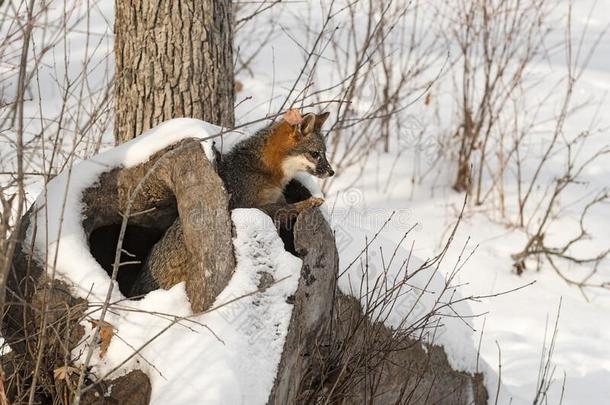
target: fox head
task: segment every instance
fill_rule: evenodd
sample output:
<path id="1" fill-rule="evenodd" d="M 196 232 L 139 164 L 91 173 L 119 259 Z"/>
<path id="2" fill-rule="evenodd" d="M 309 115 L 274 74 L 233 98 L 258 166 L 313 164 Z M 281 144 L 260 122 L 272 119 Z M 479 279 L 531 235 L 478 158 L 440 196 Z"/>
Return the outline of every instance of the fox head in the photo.
<path id="1" fill-rule="evenodd" d="M 330 177 L 335 173 L 326 157 L 326 149 L 325 140 L 321 133 L 322 126 L 328 117 L 330 112 L 327 112 L 317 115 L 313 113 L 309 113 L 304 116 L 300 122 L 293 125 L 293 130 L 291 136 L 291 144 L 282 163 L 282 168 L 285 176 L 290 177 L 294 176 L 298 172 L 305 171 L 320 178 Z"/>

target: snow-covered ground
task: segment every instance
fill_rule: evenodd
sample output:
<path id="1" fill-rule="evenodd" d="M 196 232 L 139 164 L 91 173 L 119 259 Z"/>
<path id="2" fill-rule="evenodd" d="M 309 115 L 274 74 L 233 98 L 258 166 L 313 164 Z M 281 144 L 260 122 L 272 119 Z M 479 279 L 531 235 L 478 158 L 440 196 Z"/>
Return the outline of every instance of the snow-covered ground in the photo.
<path id="1" fill-rule="evenodd" d="M 437 333 L 434 341 L 445 346 L 454 365 L 470 371 L 475 365 L 479 338 L 481 359 L 494 371 L 487 378 L 496 379 L 501 349 L 501 377 L 500 404 L 531 403 L 535 393 L 542 353 L 549 342 L 560 303 L 561 307 L 557 338 L 552 359 L 555 371 L 548 404 L 558 404 L 565 375 L 564 405 L 602 404 L 610 402 L 610 321 L 610 290 L 588 289 L 584 293 L 565 283 L 546 265 L 538 273 L 531 268 L 520 277 L 514 273 L 510 256 L 522 248 L 525 241 L 524 233 L 492 220 L 486 211 L 470 207 L 467 211 L 438 274 L 429 274 L 433 285 L 442 288 L 444 278 L 451 274 L 465 245 L 467 260 L 453 280 L 460 296 L 488 296 L 535 283 L 512 293 L 469 302 L 456 308 L 465 319 L 463 324 L 453 319 L 447 323 L 447 332 Z M 370 249 L 370 269 L 379 272 L 382 267 L 380 245 L 388 255 L 400 241 L 401 247 L 396 263 L 412 248 L 415 256 L 423 260 L 438 253 L 457 217 L 464 197 L 451 191 L 451 166 L 439 165 L 439 177 L 430 176 L 420 184 L 412 184 L 413 160 L 430 152 L 413 143 L 396 162 L 395 154 L 373 153 L 365 168 L 354 167 L 336 179 L 327 192 L 327 206 L 337 233 L 343 271 L 364 246 L 365 237 L 371 238 L 394 211 L 394 217 Z M 237 110 L 238 121 L 257 118 L 269 111 L 268 100 L 286 90 L 301 69 L 302 49 L 282 33 L 264 50 L 251 67 L 255 73 L 239 77 L 245 89 L 237 95 L 238 102 L 250 96 Z M 610 100 L 606 97 L 610 84 L 610 42 L 606 36 L 599 45 L 577 88 L 576 100 L 595 99 L 595 107 L 580 111 L 567 122 L 566 132 L 576 133 L 589 126 L 596 109 L 600 111 L 593 125 L 600 130 L 586 149 L 592 151 L 609 144 Z M 243 358 L 231 350 L 232 332 L 224 333 L 224 344 L 194 323 L 193 343 L 202 353 L 180 352 L 183 347 L 176 347 L 176 358 L 184 358 L 184 363 L 176 363 L 153 350 L 143 353 L 146 360 L 154 362 L 157 370 L 149 369 L 155 389 L 168 386 L 163 382 L 191 364 L 194 358 L 211 354 L 222 364 L 207 359 L 201 367 L 241 371 Z M 588 18 L 589 42 L 610 23 L 610 3 L 606 1 L 580 0 L 573 5 L 574 32 L 582 32 Z M 592 211 L 587 223 L 593 239 L 581 248 L 587 251 L 610 246 L 610 207 L 606 204 Z M 189 315 L 181 285 L 170 291 L 151 296 L 135 305 L 183 316 Z M 134 345 L 143 344 L 170 321 L 137 312 L 127 317 L 118 316 L 108 321 L 116 327 L 135 322 L 148 325 L 147 332 L 139 336 L 120 336 Z M 562 204 L 568 206 L 595 188 L 610 186 L 610 158 L 599 161 L 584 174 L 590 186 L 573 192 Z M 562 55 L 555 54 L 535 68 L 538 75 L 548 78 L 541 88 L 548 90 L 566 70 Z M 261 393 L 269 384 L 269 371 L 256 376 L 234 375 L 213 375 L 210 383 L 249 379 L 253 393 Z M 108 371 L 131 351 L 119 342 L 108 353 L 106 363 L 99 363 L 99 372 Z M 568 210 L 551 230 L 550 238 L 561 239 L 564 233 L 573 230 L 575 212 Z M 41 80 L 45 113 L 52 113 L 60 96 L 49 81 Z M 112 23 L 112 8 L 107 2 L 98 16 L 96 32 L 105 32 Z M 260 235 L 278 260 L 293 264 L 293 260 L 277 247 L 277 240 L 266 234 Z M 413 296 L 407 295 L 390 322 L 399 323 L 400 315 L 412 316 Z M 555 160 L 543 174 L 551 179 L 561 169 L 562 160 Z M 197 320 L 215 325 L 214 332 L 228 331 L 218 318 L 211 317 Z M 598 280 L 610 281 L 610 264 L 606 261 L 599 270 Z M 233 281 L 243 287 L 255 282 L 238 271 Z M 344 277 L 339 283 L 343 291 L 353 289 L 354 280 Z M 429 310 L 433 304 L 430 297 L 424 297 L 419 311 Z M 71 50 L 75 56 L 83 45 L 82 39 L 75 38 Z M 575 266 L 567 270 L 576 278 L 587 272 Z M 236 239 L 252 237 L 246 225 Z M 257 346 L 234 346 L 261 354 Z M 254 362 L 271 359 L 261 355 L 250 359 Z M 79 68 L 77 57 L 70 69 L 76 72 Z M 236 212 L 234 218 L 238 224 L 244 213 Z M 406 240 L 402 241 L 403 234 L 415 225 Z M 166 403 L 158 392 L 152 394 L 162 403 Z M 306 4 L 286 5 L 302 10 Z M 356 276 L 359 268 L 357 264 L 349 273 Z M 561 1 L 558 10 L 565 9 L 566 1 Z M 71 175 L 78 183 L 80 171 Z M 278 311 L 286 311 L 278 299 Z M 292 267 L 288 266 L 277 271 L 289 272 Z M 90 281 L 103 274 L 97 270 Z M 547 113 L 553 115 L 555 106 L 550 106 Z M 233 293 L 245 292 L 245 288 L 237 288 Z M 54 55 L 61 61 L 61 49 Z M 139 367 L 150 367 L 144 360 Z M 32 190 L 41 190 L 40 185 L 34 185 Z M 291 19 L 299 15 L 287 12 Z M 102 296 L 104 285 L 98 284 Z M 558 30 L 557 39 L 563 34 Z"/>

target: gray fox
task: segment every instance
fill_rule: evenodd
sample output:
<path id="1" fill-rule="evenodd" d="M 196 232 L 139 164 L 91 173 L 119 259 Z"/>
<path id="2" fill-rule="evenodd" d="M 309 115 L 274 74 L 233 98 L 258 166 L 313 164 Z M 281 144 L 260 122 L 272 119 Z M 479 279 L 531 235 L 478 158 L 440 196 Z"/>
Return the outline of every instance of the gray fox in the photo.
<path id="1" fill-rule="evenodd" d="M 281 120 L 262 129 L 249 138 L 240 142 L 228 153 L 224 155 L 217 154 L 217 169 L 229 195 L 229 209 L 244 208 L 258 208 L 267 213 L 275 221 L 277 230 L 289 228 L 298 215 L 306 209 L 316 207 L 323 203 L 323 199 L 311 197 L 303 201 L 288 204 L 284 197 L 284 189 L 298 172 L 307 172 L 321 178 L 333 176 L 334 172 L 326 157 L 326 148 L 321 128 L 330 113 L 326 112 L 321 114 L 309 113 L 302 117 L 297 112 L 297 119 L 288 119 L 288 113 Z M 189 269 L 194 268 L 182 239 L 180 221 L 178 218 L 158 243 L 154 245 L 131 289 L 131 296 L 141 295 L 158 288 L 166 289 L 187 278 Z"/>
<path id="2" fill-rule="evenodd" d="M 284 119 L 259 131 L 253 136 L 239 143 L 226 155 L 221 157 L 218 166 L 218 171 L 230 195 L 230 209 L 239 208 L 262 207 L 272 204 L 285 202 L 283 195 L 284 188 L 298 172 L 304 171 L 321 178 L 333 176 L 334 172 L 326 158 L 326 148 L 324 139 L 319 130 L 329 116 L 329 112 L 318 115 L 311 113 L 305 115 L 299 123 L 291 124 L 288 120 Z"/>

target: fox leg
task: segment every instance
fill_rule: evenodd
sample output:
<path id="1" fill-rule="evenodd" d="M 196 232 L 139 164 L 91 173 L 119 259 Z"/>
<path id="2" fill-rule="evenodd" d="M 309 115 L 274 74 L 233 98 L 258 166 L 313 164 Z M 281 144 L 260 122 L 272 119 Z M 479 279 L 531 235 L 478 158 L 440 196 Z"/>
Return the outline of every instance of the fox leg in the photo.
<path id="1" fill-rule="evenodd" d="M 308 209 L 320 206 L 324 201 L 322 198 L 310 197 L 311 198 L 291 204 L 281 203 L 268 204 L 258 208 L 264 212 L 272 218 L 278 230 L 283 229 L 291 229 L 294 222 L 301 213 Z"/>
<path id="2" fill-rule="evenodd" d="M 288 205 L 291 205 L 300 213 L 306 210 L 306 209 L 318 207 L 324 203 L 324 199 L 320 198 L 313 197 L 309 197 L 308 199 L 294 203 Z"/>

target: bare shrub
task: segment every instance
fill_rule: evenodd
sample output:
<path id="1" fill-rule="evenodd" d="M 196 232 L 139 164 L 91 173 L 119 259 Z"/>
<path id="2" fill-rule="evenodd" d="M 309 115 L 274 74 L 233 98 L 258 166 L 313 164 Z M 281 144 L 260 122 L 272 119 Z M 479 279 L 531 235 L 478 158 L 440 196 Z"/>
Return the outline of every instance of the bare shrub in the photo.
<path id="1" fill-rule="evenodd" d="M 578 207 L 577 230 L 561 244 L 548 244 L 547 231 L 565 214 L 559 202 L 573 192 L 584 192 L 583 173 L 608 154 L 608 145 L 586 156 L 584 150 L 595 141 L 596 131 L 590 127 L 572 135 L 565 125 L 575 112 L 592 106 L 592 100 L 578 104 L 574 101 L 575 90 L 606 30 L 602 30 L 587 49 L 584 44 L 587 26 L 579 39 L 572 36 L 572 4 L 570 2 L 562 19 L 555 16 L 559 6 L 546 0 L 518 0 L 496 1 L 463 0 L 446 12 L 448 28 L 446 38 L 449 47 L 454 40 L 460 52 L 454 63 L 454 77 L 456 123 L 452 133 L 456 143 L 457 174 L 453 183 L 453 189 L 471 194 L 475 205 L 486 205 L 488 215 L 511 228 L 519 228 L 527 234 L 527 242 L 521 251 L 512 255 L 519 275 L 525 268 L 527 259 L 534 259 L 540 264 L 544 261 L 569 283 L 581 286 L 605 286 L 605 283 L 588 283 L 608 254 L 607 250 L 590 257 L 579 257 L 573 250 L 590 236 L 586 230 L 586 218 L 592 208 L 608 201 L 608 190 L 602 189 L 590 193 Z M 564 53 L 567 69 L 566 75 L 547 91 L 541 84 L 546 78 L 534 73 L 537 64 L 543 64 L 545 57 Z M 558 260 L 591 266 L 591 273 L 583 280 L 574 280 L 565 274 Z M 552 28 L 560 23 L 566 26 L 562 40 L 552 44 L 550 34 L 559 30 Z M 551 161 L 563 160 L 560 168 L 553 168 Z M 559 111 L 549 118 L 548 111 L 551 107 Z M 540 144 L 541 152 L 537 153 L 532 149 L 534 144 Z"/>
<path id="2" fill-rule="evenodd" d="M 496 1 L 474 0 L 459 0 L 455 8 L 453 4 L 448 19 L 447 40 L 449 44 L 455 43 L 459 50 L 457 64 L 460 68 L 455 69 L 457 125 L 453 133 L 457 143 L 457 174 L 452 187 L 458 191 L 475 192 L 474 204 L 482 204 L 483 181 L 488 154 L 495 152 L 489 148 L 499 139 L 499 128 L 506 107 L 515 91 L 525 84 L 526 73 L 531 64 L 546 51 L 545 41 L 550 29 L 548 18 L 552 8 L 547 0 L 518 0 Z M 477 168 L 471 173 L 471 164 Z"/>
<path id="3" fill-rule="evenodd" d="M 577 47 L 573 50 L 571 7 L 568 13 L 565 37 L 565 55 L 567 70 L 567 75 L 561 84 L 563 88 L 563 96 L 559 105 L 559 112 L 553 123 L 550 139 L 544 146 L 541 156 L 537 158 L 532 166 L 523 144 L 533 132 L 532 128 L 522 128 L 515 136 L 514 146 L 512 150 L 517 177 L 517 211 L 515 215 L 514 223 L 523 228 L 527 235 L 527 241 L 522 250 L 512 255 L 518 275 L 525 270 L 527 259 L 534 258 L 539 267 L 542 262 L 548 263 L 553 270 L 569 284 L 578 286 L 581 290 L 585 287 L 609 287 L 608 282 L 590 282 L 591 278 L 596 274 L 599 266 L 609 257 L 610 249 L 604 249 L 591 256 L 578 255 L 575 251 L 591 237 L 585 225 L 591 210 L 610 201 L 609 189 L 603 187 L 587 192 L 588 182 L 583 178 L 586 171 L 610 155 L 610 144 L 606 144 L 591 152 L 587 152 L 587 146 L 595 140 L 598 135 L 594 129 L 590 128 L 575 134 L 566 129 L 566 123 L 572 113 L 582 108 L 583 104 L 575 105 L 574 94 L 578 82 L 589 63 L 593 52 L 606 31 L 605 30 L 596 38 L 592 47 L 588 52 L 583 48 L 582 38 L 577 41 Z M 577 229 L 564 229 L 562 233 L 567 235 L 563 242 L 548 243 L 547 236 L 550 229 L 567 214 L 560 201 L 576 193 L 583 196 L 577 204 Z M 580 280 L 576 280 L 566 274 L 559 262 L 570 263 L 590 267 L 589 275 Z M 554 160 L 562 160 L 561 171 L 556 172 L 552 179 L 545 179 L 542 173 Z M 532 175 L 526 174 L 526 166 Z"/>
<path id="4" fill-rule="evenodd" d="M 267 45 L 278 32 L 278 24 L 296 49 L 301 51 L 304 62 L 295 80 L 276 90 L 275 65 L 286 61 L 274 57 L 269 108 L 279 112 L 290 106 L 302 107 L 314 105 L 331 109 L 333 126 L 328 130 L 328 144 L 329 156 L 338 175 L 350 167 L 364 168 L 371 151 L 384 152 L 403 149 L 414 139 L 404 139 L 407 132 L 411 135 L 412 114 L 407 109 L 416 102 L 423 101 L 429 89 L 444 71 L 447 54 L 437 39 L 437 33 L 423 22 L 426 5 L 419 0 L 408 1 L 372 2 L 334 0 L 317 8 L 313 6 L 300 9 L 296 6 L 272 3 L 274 14 L 267 14 L 266 24 L 253 26 L 247 16 L 237 20 L 245 22 L 239 27 L 238 38 L 247 37 L 246 41 L 255 41 L 258 45 L 246 56 L 240 53 L 237 60 L 237 71 L 253 75 L 260 72 L 251 71 L 250 67 L 256 64 L 260 47 Z M 282 26 L 282 17 L 289 13 L 302 24 L 295 26 Z M 241 7 L 250 15 L 268 8 L 255 7 Z M 328 178 L 323 187 L 328 188 L 333 180 Z M 257 36 L 243 34 L 256 31 Z"/>
<path id="5" fill-rule="evenodd" d="M 28 194 L 37 191 L 31 184 L 42 184 L 43 191 L 47 182 L 60 171 L 69 168 L 74 160 L 98 152 L 110 122 L 109 108 L 112 73 L 108 58 L 110 47 L 110 27 L 101 32 L 95 32 L 91 26 L 92 15 L 99 13 L 102 2 L 93 1 L 83 4 L 77 1 L 60 2 L 53 0 L 46 1 L 10 1 L 1 3 L 0 30 L 2 37 L 0 41 L 0 94 L 2 106 L 0 110 L 0 202 L 2 206 L 0 217 L 0 263 L 2 274 L 0 305 L 4 313 L 5 286 L 15 253 L 17 237 L 23 230 L 21 219 L 33 196 Z M 35 390 L 28 387 L 49 383 L 45 376 L 31 382 L 31 375 L 24 379 L 18 371 L 26 368 L 5 356 L 2 367 L 9 367 L 3 387 L 20 401 L 33 403 Z M 53 332 L 63 333 L 63 321 L 48 314 L 39 314 L 36 319 L 43 333 L 24 343 L 33 351 L 33 358 L 39 358 L 46 348 L 44 342 L 59 337 Z M 32 369 L 41 368 L 38 362 Z M 48 103 L 51 96 L 54 102 Z"/>

